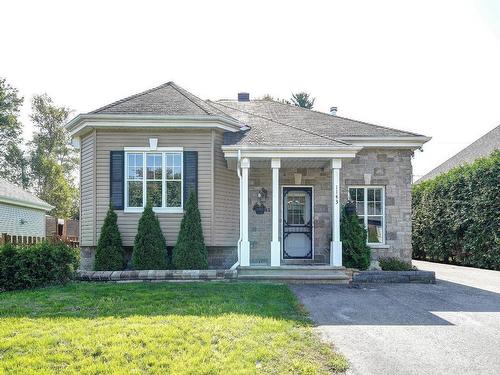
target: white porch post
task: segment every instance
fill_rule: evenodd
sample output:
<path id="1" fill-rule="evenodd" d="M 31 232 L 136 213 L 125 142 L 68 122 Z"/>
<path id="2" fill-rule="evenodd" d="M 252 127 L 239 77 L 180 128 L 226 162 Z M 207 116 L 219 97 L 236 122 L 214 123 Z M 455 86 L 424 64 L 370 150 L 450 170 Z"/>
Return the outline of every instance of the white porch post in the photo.
<path id="1" fill-rule="evenodd" d="M 340 240 L 340 177 L 341 159 L 332 159 L 332 212 L 332 240 L 330 250 L 330 266 L 342 266 L 342 244 Z"/>
<path id="2" fill-rule="evenodd" d="M 243 186 L 241 190 L 242 194 L 240 198 L 240 205 L 242 225 L 241 257 L 240 262 L 241 266 L 250 266 L 250 246 L 248 234 L 248 176 L 250 165 L 250 160 L 247 158 L 243 158 L 241 161 L 241 167 L 242 177 L 241 182 Z"/>
<path id="3" fill-rule="evenodd" d="M 274 158 L 271 160 L 272 176 L 272 230 L 271 253 L 271 266 L 280 266 L 280 254 L 279 229 L 279 171 L 281 164 L 280 158 Z"/>

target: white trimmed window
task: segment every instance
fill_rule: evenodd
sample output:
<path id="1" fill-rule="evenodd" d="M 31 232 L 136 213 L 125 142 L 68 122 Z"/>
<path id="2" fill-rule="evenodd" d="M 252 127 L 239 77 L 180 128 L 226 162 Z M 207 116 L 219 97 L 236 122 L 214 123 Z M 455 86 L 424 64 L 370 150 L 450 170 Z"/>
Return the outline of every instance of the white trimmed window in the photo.
<path id="1" fill-rule="evenodd" d="M 125 151 L 125 212 L 142 212 L 147 202 L 151 203 L 155 212 L 182 212 L 183 204 L 183 153 L 179 151 L 134 151 Z"/>
<path id="2" fill-rule="evenodd" d="M 385 190 L 383 187 L 365 186 L 353 186 L 348 189 L 349 195 L 349 199 L 356 204 L 356 212 L 361 222 L 367 231 L 367 244 L 372 245 L 380 245 L 385 244 Z"/>

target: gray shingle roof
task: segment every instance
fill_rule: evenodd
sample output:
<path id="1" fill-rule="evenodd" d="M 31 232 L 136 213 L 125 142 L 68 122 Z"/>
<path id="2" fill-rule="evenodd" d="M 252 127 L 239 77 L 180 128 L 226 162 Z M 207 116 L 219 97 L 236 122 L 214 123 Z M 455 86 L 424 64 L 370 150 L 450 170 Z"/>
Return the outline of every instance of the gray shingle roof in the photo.
<path id="1" fill-rule="evenodd" d="M 500 149 L 500 124 L 498 126 L 459 152 L 449 159 L 444 162 L 416 181 L 415 183 L 419 183 L 433 178 L 440 174 L 444 173 L 455 167 L 474 162 L 476 159 L 490 155 L 495 150 Z"/>
<path id="2" fill-rule="evenodd" d="M 51 210 L 53 207 L 44 201 L 40 199 L 34 195 L 24 190 L 18 186 L 0 177 L 0 201 L 7 202 L 18 205 L 23 206 L 36 206 L 47 211 Z"/>
<path id="3" fill-rule="evenodd" d="M 303 129 L 307 129 L 316 133 L 333 138 L 351 137 L 384 136 L 396 137 L 422 136 L 418 134 L 377 125 L 338 116 L 333 116 L 329 114 L 269 100 L 255 100 L 244 102 L 240 102 L 233 100 L 220 100 L 219 103 L 237 110 L 248 112 L 264 116 L 267 118 L 274 120 Z M 232 116 L 238 118 L 236 111 Z"/>
<path id="4" fill-rule="evenodd" d="M 159 115 L 207 115 L 222 116 L 226 115 L 206 102 L 180 87 L 173 82 L 168 82 L 159 86 L 143 92 L 122 99 L 90 112 L 90 114 L 136 114 Z"/>

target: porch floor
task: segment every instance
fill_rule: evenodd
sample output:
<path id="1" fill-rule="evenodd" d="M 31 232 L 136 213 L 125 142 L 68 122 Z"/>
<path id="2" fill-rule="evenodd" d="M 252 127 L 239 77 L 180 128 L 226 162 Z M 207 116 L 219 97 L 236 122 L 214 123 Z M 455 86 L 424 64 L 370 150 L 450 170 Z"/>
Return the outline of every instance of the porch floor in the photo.
<path id="1" fill-rule="evenodd" d="M 336 267 L 328 265 L 308 264 L 302 265 L 283 265 L 279 267 L 273 267 L 264 265 L 243 267 L 238 267 L 237 278 L 245 280 L 277 280 L 295 282 L 317 282 L 340 283 L 346 284 L 350 281 L 352 276 L 351 272 L 344 267 Z"/>

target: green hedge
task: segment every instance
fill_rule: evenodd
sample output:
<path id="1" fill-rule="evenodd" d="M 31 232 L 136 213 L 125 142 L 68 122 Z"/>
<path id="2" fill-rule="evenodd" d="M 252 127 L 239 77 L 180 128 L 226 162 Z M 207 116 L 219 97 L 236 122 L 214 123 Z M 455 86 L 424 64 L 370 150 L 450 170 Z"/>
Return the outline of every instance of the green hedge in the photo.
<path id="1" fill-rule="evenodd" d="M 413 186 L 412 195 L 412 221 L 413 227 L 412 236 L 413 258 L 491 269 L 500 270 L 500 151 L 496 150 L 488 157 L 479 159 L 471 164 L 455 168 L 435 178 Z"/>
<path id="2" fill-rule="evenodd" d="M 7 244 L 0 247 L 0 290 L 12 290 L 39 287 L 54 284 L 62 284 L 67 282 L 72 279 L 79 264 L 79 250 L 68 246 L 63 243 L 58 243 L 54 244 L 47 242 L 43 242 L 35 245 L 27 246 Z"/>

